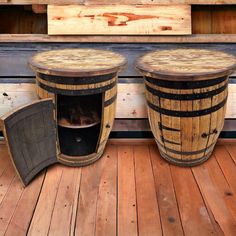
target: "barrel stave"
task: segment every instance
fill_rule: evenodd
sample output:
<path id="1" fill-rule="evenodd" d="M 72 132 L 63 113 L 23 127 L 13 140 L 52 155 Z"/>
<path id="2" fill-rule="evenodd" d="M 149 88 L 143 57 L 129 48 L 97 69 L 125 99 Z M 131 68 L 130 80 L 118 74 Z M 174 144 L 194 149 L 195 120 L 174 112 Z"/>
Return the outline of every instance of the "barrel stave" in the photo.
<path id="1" fill-rule="evenodd" d="M 199 142 L 201 142 L 201 138 L 199 134 L 202 132 L 200 132 L 201 126 L 200 128 L 201 116 L 192 118 L 192 136 L 191 151 L 196 151 L 202 149 L 206 147 L 206 143 L 205 145 L 204 143 L 199 145 Z M 193 100 L 192 103 L 193 110 L 199 110 L 201 109 L 201 105 L 202 99 L 196 99 L 198 100 Z M 192 155 L 192 159 L 197 159 L 202 157 L 203 156 L 200 152 L 200 154 L 196 154 Z M 201 93 L 201 89 L 199 88 L 197 89 L 193 89 L 192 91 L 193 95 L 195 93 Z M 208 100 L 207 98 L 206 100 Z"/>
<path id="2" fill-rule="evenodd" d="M 180 124 L 181 130 L 181 152 L 183 153 L 182 158 L 182 159 L 187 160 L 191 160 L 192 158 L 192 154 L 190 154 L 192 152 L 193 133 L 193 118 L 191 117 L 181 117 L 181 121 L 180 119 L 181 125 Z M 192 112 L 193 110 L 193 102 L 192 100 L 188 101 L 181 100 L 180 105 L 181 111 Z M 190 89 L 186 91 L 182 90 L 180 90 L 180 94 L 192 94 L 194 90 Z M 189 154 L 185 154 L 188 153 L 190 153 Z"/>
<path id="3" fill-rule="evenodd" d="M 51 93 L 44 89 L 38 86 L 36 88 L 37 95 L 40 96 L 38 97 L 43 99 L 46 98 L 52 98 L 55 104 L 55 94 L 53 93 Z"/>
<path id="4" fill-rule="evenodd" d="M 177 117 L 168 116 L 170 115 L 161 114 L 161 123 L 163 131 L 163 136 L 164 146 L 171 149 L 179 151 L 181 151 L 181 140 L 175 139 L 178 138 L 179 138 L 180 130 L 180 126 L 178 126 L 178 122 L 172 125 L 172 119 Z M 174 101 L 174 100 L 162 98 L 160 98 L 161 103 L 161 107 L 167 109 L 171 110 L 173 109 L 171 103 L 175 102 Z M 166 149 L 166 153 L 169 155 L 171 155 L 175 158 L 180 158 L 181 160 L 181 156 L 180 154 L 172 153 Z M 161 88 L 161 89 L 163 92 L 172 94 L 173 92 L 171 89 L 167 88 Z M 180 109 L 180 102 L 178 101 L 176 101 L 178 109 Z"/>
<path id="5" fill-rule="evenodd" d="M 100 135 L 98 142 L 97 151 L 98 153 L 103 152 L 113 125 L 115 117 L 116 106 L 117 86 L 116 86 L 111 89 L 106 91 L 104 94 L 104 103 L 103 108 L 102 119 Z M 113 102 L 108 102 L 108 101 L 112 101 Z M 107 103 L 108 105 L 105 104 Z"/>
<path id="6" fill-rule="evenodd" d="M 148 116 L 151 129 L 153 132 L 154 138 L 159 142 L 157 143 L 162 143 L 164 146 L 163 140 L 162 142 L 161 136 L 163 136 L 163 130 L 159 128 L 159 124 L 161 124 L 161 114 L 153 110 L 148 106 L 147 112 L 148 110 Z M 146 89 L 145 93 L 146 95 L 146 99 L 149 101 L 153 101 L 155 104 L 160 105 L 159 103 L 159 99 L 158 97 L 153 95 L 149 92 Z"/>

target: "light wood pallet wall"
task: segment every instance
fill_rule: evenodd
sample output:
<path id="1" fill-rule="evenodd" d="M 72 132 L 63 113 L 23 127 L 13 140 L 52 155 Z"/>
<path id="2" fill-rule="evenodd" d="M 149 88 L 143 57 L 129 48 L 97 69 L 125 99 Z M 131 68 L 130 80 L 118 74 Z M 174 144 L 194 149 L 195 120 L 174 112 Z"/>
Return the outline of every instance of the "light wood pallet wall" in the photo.
<path id="1" fill-rule="evenodd" d="M 22 57 L 14 60 L 12 56 L 6 57 L 5 43 L 25 42 L 40 43 L 44 42 L 52 44 L 68 42 L 79 43 L 78 47 L 85 43 L 107 43 L 114 44 L 127 43 L 134 46 L 138 43 L 144 43 L 152 45 L 157 45 L 165 43 L 179 44 L 186 43 L 220 43 L 232 45 L 233 50 L 236 42 L 236 0 L 164 0 L 160 1 L 156 0 L 113 0 L 109 1 L 101 0 L 41 0 L 38 6 L 39 0 L 0 0 L 0 106 L 0 113 L 7 109 L 35 99 L 34 84 L 22 84 L 29 76 L 32 80 L 33 76 L 26 71 L 26 60 Z M 132 120 L 139 119 L 147 119 L 146 106 L 144 96 L 144 87 L 139 77 L 139 83 L 134 83 L 130 77 L 135 79 L 138 74 L 131 70 L 123 76 L 123 80 L 127 74 L 129 78 L 125 83 L 119 83 L 118 87 L 119 91 L 118 98 L 117 114 L 116 118 L 123 119 L 119 126 L 129 131 L 129 127 L 136 126 Z M 236 119 L 236 107 L 234 103 L 236 96 L 236 84 L 230 84 L 226 119 Z M 20 73 L 14 73 L 13 79 L 10 84 L 6 83 L 9 79 L 11 70 Z M 74 20 L 74 15 L 78 15 L 82 10 L 83 14 Z M 160 2 L 169 6 L 159 6 Z M 165 20 L 166 16 L 172 19 Z M 10 66 L 5 66 L 4 62 Z M 4 96 L 4 92 L 9 96 Z M 65 27 L 66 23 L 70 25 Z M 215 48 L 219 47 L 215 44 Z M 233 52 L 227 49 L 228 52 Z"/>
<path id="2" fill-rule="evenodd" d="M 181 29 L 184 34 L 190 35 L 191 31 L 193 35 L 200 34 L 212 34 L 207 40 L 218 40 L 213 34 L 228 34 L 232 36 L 236 33 L 236 5 L 192 5 L 191 8 L 191 12 L 189 12 L 190 5 L 178 5 L 176 7 L 184 18 L 185 19 L 184 29 Z M 0 2 L 0 34 L 30 34 L 32 38 L 32 34 L 41 34 L 46 35 L 48 31 L 47 28 L 47 5 L 31 5 L 18 6 L 10 1 L 6 5 Z M 99 17 L 96 8 L 100 9 L 100 11 L 104 11 L 104 6 L 100 5 L 96 7 L 93 5 L 78 5 L 74 7 L 68 6 L 63 7 L 68 9 L 72 8 L 74 10 L 67 10 L 68 13 L 63 13 L 64 14 L 68 14 L 69 19 L 69 23 L 72 22 L 69 15 L 82 9 L 87 12 L 91 12 L 87 15 L 93 16 L 99 25 L 103 25 L 108 18 L 107 16 Z M 130 29 L 134 31 L 136 30 L 135 34 L 151 35 L 153 31 L 144 31 L 141 26 L 146 25 L 152 21 L 157 21 L 156 17 L 137 21 L 136 19 L 127 29 L 127 34 L 131 34 Z M 49 18 L 49 30 L 52 30 L 53 34 L 57 33 L 57 26 L 54 30 L 53 26 L 65 22 L 62 15 L 60 20 L 55 20 L 51 22 L 50 17 L 56 13 L 62 14 L 60 10 L 63 6 L 50 6 Z M 179 30 L 182 25 L 180 20 L 175 20 L 178 24 L 174 27 L 178 30 L 160 30 L 160 28 L 152 34 L 180 35 L 177 41 L 181 41 L 181 38 L 186 38 Z M 137 7 L 130 5 L 123 6 L 119 5 L 111 6 L 106 4 L 106 7 L 111 7 L 113 13 L 117 13 L 114 11 L 124 11 L 133 13 L 133 9 L 137 9 Z M 157 16 L 160 9 L 156 6 L 148 5 L 141 5 L 139 11 L 143 12 L 145 8 L 146 10 L 151 7 L 151 9 Z M 83 21 L 83 26 L 85 18 L 89 23 L 92 17 L 81 17 L 76 19 L 76 22 Z M 127 20 L 126 16 L 120 15 L 120 20 Z M 80 29 L 76 27 L 71 34 L 75 34 Z M 132 37 L 141 42 L 143 38 Z M 225 2 L 229 3 L 236 4 L 235 0 Z M 161 41 L 166 42 L 171 39 L 165 38 Z M 176 36 L 172 37 L 172 42 L 176 41 Z M 106 27 L 107 31 L 105 34 L 109 33 L 110 28 Z M 173 4 L 170 7 L 170 9 L 176 8 Z M 160 41 L 160 37 L 156 37 L 156 41 Z M 173 14 L 178 17 L 178 11 Z M 27 0 L 25 4 L 29 4 L 31 2 Z M 121 28 L 125 28 L 121 21 L 121 24 Z M 75 38 L 71 38 L 71 40 L 80 40 Z M 162 21 L 163 26 L 172 26 L 170 25 L 165 25 Z M 119 24 L 120 22 L 116 20 L 116 24 Z M 83 33 L 88 35 L 88 32 L 81 32 Z M 98 30 L 95 34 L 99 35 Z M 162 9 L 160 13 L 164 14 Z M 20 4 L 24 4 L 23 0 Z M 61 1 L 57 1 L 59 5 Z M 133 17 L 136 15 L 132 15 L 129 17 Z M 138 27 L 140 31 L 136 31 Z M 125 40 L 129 40 L 127 36 Z M 92 41 L 96 41 L 95 37 Z M 223 4 L 224 1 L 219 1 Z M 116 26 L 117 33 L 119 32 Z M 182 3 L 185 1 L 179 1 Z M 157 10 L 155 13 L 155 7 Z M 182 14 L 184 10 L 185 14 Z M 163 29 L 169 29 L 164 27 Z M 0 35 L 0 41 L 2 35 Z M 38 40 L 42 40 L 39 37 Z"/>

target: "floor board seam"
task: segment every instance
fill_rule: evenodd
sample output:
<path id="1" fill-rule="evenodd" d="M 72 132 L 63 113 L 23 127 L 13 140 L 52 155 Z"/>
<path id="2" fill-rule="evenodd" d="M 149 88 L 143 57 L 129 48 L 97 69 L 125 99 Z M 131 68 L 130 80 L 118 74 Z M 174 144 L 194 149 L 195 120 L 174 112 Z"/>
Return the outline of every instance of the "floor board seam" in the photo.
<path id="1" fill-rule="evenodd" d="M 138 207 L 137 193 L 137 189 L 136 186 L 137 188 L 136 174 L 136 170 L 135 165 L 136 167 L 135 161 L 134 150 L 134 146 L 131 146 L 132 148 L 133 163 L 134 167 L 134 174 L 135 188 L 136 204 L 136 212 L 137 228 L 137 236 L 139 236 L 139 227 L 138 214 L 139 216 Z"/>
<path id="2" fill-rule="evenodd" d="M 193 176 L 194 180 L 199 191 L 202 199 L 206 208 L 208 215 L 209 218 L 211 222 L 211 224 L 216 234 L 217 231 L 211 218 L 210 215 L 209 211 L 211 211 L 211 215 L 212 215 L 214 219 L 216 224 L 218 225 L 222 232 L 223 232 L 223 231 L 219 223 L 216 219 L 213 212 L 212 211 L 210 207 L 208 209 L 207 199 L 205 198 L 200 186 L 199 185 L 193 170 L 194 166 L 192 169 L 191 167 L 191 172 Z"/>
<path id="3" fill-rule="evenodd" d="M 40 189 L 36 202 L 35 207 L 34 205 L 34 210 L 33 210 L 31 219 L 30 219 L 28 227 L 26 233 L 27 236 L 32 222 L 32 220 L 34 216 L 36 208 L 38 204 L 38 201 L 40 197 L 44 183 L 46 176 L 46 174 L 48 170 L 48 167 L 44 173 L 43 179 Z"/>
<path id="4" fill-rule="evenodd" d="M 52 219 L 53 215 L 56 202 L 59 188 L 61 181 L 64 170 L 63 168 L 61 175 L 60 176 L 60 177 L 58 185 L 56 194 L 55 199 L 53 205 L 52 211 L 50 219 L 49 226 L 47 233 L 47 236 L 49 236 L 49 234 L 51 226 Z"/>
<path id="5" fill-rule="evenodd" d="M 168 167 L 169 169 L 172 182 L 172 184 L 174 192 L 176 203 L 178 211 L 180 221 L 183 234 L 185 235 L 184 229 L 181 217 L 179 206 L 177 198 L 176 189 L 174 183 L 173 175 L 172 174 L 171 167 L 170 165 L 172 164 L 168 164 Z"/>
<path id="6" fill-rule="evenodd" d="M 154 187 L 156 199 L 157 204 L 158 208 L 158 212 L 160 221 L 160 225 L 162 233 L 162 235 L 164 234 L 163 229 L 162 221 L 161 216 L 160 208 L 158 200 L 158 196 L 156 186 L 156 182 L 154 173 L 152 160 L 150 151 L 150 147 L 148 144 L 149 159 L 149 160 L 151 167 L 152 174 L 154 183 Z"/>

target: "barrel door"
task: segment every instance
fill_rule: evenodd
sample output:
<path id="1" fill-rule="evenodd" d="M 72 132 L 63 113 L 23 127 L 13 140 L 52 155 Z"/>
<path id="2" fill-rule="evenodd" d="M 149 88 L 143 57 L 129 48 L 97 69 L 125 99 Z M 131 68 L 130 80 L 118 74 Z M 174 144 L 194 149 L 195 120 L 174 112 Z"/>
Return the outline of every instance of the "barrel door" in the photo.
<path id="1" fill-rule="evenodd" d="M 43 99 L 45 100 L 40 100 L 18 109 L 3 118 L 4 126 L 4 134 L 7 140 L 10 155 L 17 172 L 24 185 L 27 185 L 35 176 L 38 173 L 47 166 L 57 162 L 56 149 L 56 128 L 53 113 L 53 103 L 51 99 Z"/>

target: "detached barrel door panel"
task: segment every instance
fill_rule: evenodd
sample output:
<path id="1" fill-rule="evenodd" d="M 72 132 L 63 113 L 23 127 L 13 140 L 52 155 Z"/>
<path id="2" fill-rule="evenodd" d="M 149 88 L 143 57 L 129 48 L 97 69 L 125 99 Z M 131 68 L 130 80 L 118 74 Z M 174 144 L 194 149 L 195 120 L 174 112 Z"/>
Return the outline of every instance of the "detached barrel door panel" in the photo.
<path id="1" fill-rule="evenodd" d="M 57 162 L 56 147 L 56 129 L 53 111 L 53 103 L 51 99 L 46 99 L 44 100 L 40 100 L 20 108 L 3 118 L 4 124 L 4 132 L 8 145 L 10 154 L 15 167 L 23 183 L 26 185 L 34 178 L 36 174 L 49 165 Z"/>

